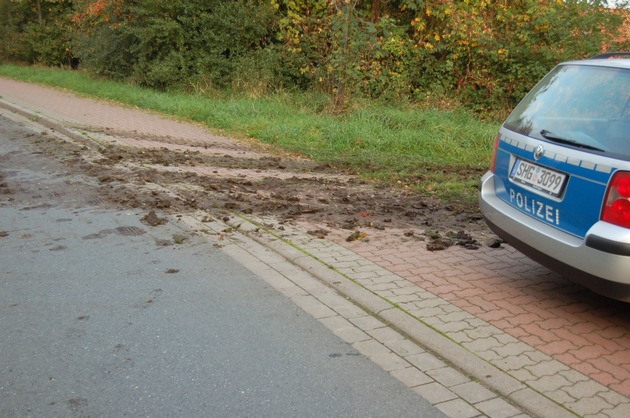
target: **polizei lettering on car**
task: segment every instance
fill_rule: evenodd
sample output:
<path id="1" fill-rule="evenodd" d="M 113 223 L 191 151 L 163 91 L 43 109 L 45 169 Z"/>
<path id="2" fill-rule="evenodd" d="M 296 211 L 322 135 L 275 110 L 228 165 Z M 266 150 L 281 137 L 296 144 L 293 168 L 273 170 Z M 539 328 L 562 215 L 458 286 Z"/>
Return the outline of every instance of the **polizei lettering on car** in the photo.
<path id="1" fill-rule="evenodd" d="M 510 188 L 509 190 L 510 202 L 512 205 L 517 207 L 523 211 L 549 223 L 560 226 L 560 210 L 533 197 L 522 192 L 518 192 Z"/>
<path id="2" fill-rule="evenodd" d="M 522 143 L 523 139 L 509 136 L 502 136 L 497 153 L 496 165 L 498 174 L 495 180 L 498 186 L 495 192 L 498 197 L 518 210 L 527 214 L 538 220 L 551 225 L 575 236 L 583 237 L 592 225 L 598 221 L 603 197 L 612 169 L 604 171 L 591 168 L 587 163 L 580 161 L 571 161 L 566 157 L 554 154 L 552 159 L 549 155 L 542 156 L 536 163 L 532 162 L 533 148 Z M 535 168 L 538 172 L 534 173 Z"/>

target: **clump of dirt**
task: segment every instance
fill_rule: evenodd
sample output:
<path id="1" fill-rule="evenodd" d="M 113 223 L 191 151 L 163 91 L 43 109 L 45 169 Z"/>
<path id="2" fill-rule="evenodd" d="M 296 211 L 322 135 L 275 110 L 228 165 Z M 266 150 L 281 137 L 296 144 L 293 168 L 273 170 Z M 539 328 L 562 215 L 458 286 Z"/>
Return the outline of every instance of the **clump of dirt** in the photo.
<path id="1" fill-rule="evenodd" d="M 430 234 L 430 242 L 428 242 L 426 248 L 430 251 L 437 251 L 446 249 L 454 245 L 458 245 L 470 250 L 474 250 L 479 249 L 482 245 L 478 240 L 474 238 L 469 234 L 462 230 L 457 232 L 449 231 L 443 237 L 438 231 L 432 231 Z"/>
<path id="2" fill-rule="evenodd" d="M 165 218 L 161 218 L 156 214 L 155 210 L 151 210 L 148 214 L 144 216 L 141 220 L 145 223 L 149 225 L 154 227 L 168 223 L 168 220 Z"/>

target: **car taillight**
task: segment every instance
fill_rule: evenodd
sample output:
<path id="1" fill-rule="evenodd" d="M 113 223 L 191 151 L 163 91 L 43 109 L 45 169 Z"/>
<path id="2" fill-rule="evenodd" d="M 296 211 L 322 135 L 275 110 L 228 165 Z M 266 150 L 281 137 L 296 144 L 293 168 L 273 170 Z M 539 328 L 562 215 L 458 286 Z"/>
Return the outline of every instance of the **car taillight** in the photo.
<path id="1" fill-rule="evenodd" d="M 630 228 L 630 172 L 617 172 L 613 177 L 608 188 L 602 214 L 602 220 L 623 227 Z"/>
<path id="2" fill-rule="evenodd" d="M 496 162 L 497 154 L 500 138 L 500 134 L 498 134 L 495 140 L 494 147 L 494 149 L 491 162 L 490 171 L 495 174 L 496 166 Z"/>

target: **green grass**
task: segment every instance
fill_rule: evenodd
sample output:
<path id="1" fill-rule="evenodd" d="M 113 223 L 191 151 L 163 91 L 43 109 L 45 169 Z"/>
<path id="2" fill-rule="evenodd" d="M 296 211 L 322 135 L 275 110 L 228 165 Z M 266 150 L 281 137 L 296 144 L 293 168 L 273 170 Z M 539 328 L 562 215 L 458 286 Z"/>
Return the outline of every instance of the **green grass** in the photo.
<path id="1" fill-rule="evenodd" d="M 358 174 L 368 179 L 384 182 L 393 186 L 411 188 L 422 194 L 430 194 L 456 205 L 472 208 L 476 207 L 476 189 L 478 180 L 489 164 L 492 146 L 499 124 L 483 122 L 466 112 L 458 110 L 448 111 L 403 105 L 396 107 L 364 102 L 342 115 L 335 115 L 325 111 L 330 107 L 325 96 L 304 93 L 294 94 L 276 94 L 270 97 L 256 98 L 225 94 L 186 94 L 179 92 L 159 92 L 122 83 L 99 79 L 82 72 L 8 65 L 0 65 L 0 76 L 62 88 L 84 95 L 156 111 L 184 120 L 199 122 L 220 133 L 241 138 L 251 138 Z"/>

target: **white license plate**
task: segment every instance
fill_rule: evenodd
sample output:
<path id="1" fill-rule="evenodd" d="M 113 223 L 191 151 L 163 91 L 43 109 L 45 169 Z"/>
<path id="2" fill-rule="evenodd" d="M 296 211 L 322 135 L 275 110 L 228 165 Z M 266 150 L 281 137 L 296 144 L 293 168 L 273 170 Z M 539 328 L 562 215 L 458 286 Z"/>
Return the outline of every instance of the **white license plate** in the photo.
<path id="1" fill-rule="evenodd" d="M 556 197 L 561 196 L 568 177 L 566 174 L 517 158 L 510 174 L 510 178 L 514 181 L 531 187 L 535 189 Z"/>

